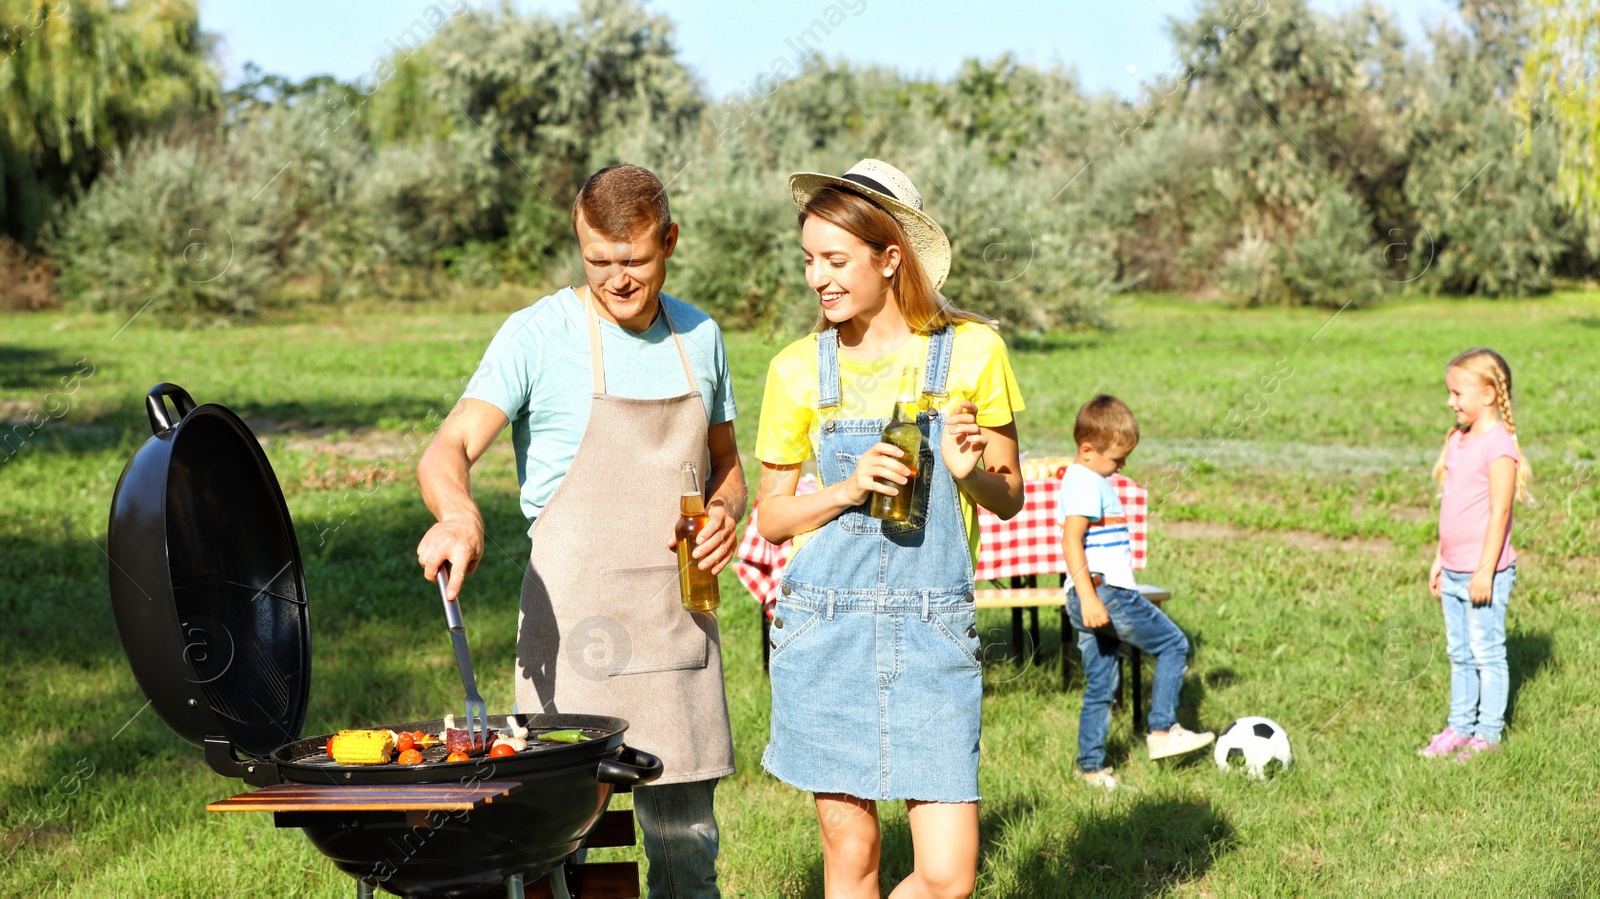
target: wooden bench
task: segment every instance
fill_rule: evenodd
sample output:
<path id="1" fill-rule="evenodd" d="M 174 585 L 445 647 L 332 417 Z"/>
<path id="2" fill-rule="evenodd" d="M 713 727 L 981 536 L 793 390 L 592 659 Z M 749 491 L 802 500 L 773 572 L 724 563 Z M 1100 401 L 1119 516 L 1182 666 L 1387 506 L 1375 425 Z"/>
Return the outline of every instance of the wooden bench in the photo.
<path id="1" fill-rule="evenodd" d="M 1013 645 L 1016 649 L 1016 664 L 1021 665 L 1033 660 L 1040 647 L 1039 607 L 1055 607 L 1059 609 L 1062 640 L 1061 684 L 1063 692 L 1069 688 L 1074 629 L 1065 607 L 1064 586 L 1052 587 L 1037 587 L 1037 576 L 1011 577 L 1012 586 L 1008 588 L 981 588 L 974 591 L 976 607 L 980 609 L 1010 608 L 1012 612 Z M 1132 688 L 1132 712 L 1135 732 L 1144 727 L 1143 716 L 1142 653 L 1135 647 L 1124 644 L 1122 652 L 1130 661 Z M 1140 584 L 1138 588 L 1144 597 L 1159 608 L 1172 594 L 1161 587 Z M 1031 651 L 1025 650 L 1022 617 L 1025 608 L 1031 617 L 1028 633 L 1031 637 Z M 1119 676 L 1116 703 L 1121 704 L 1123 682 L 1128 679 Z"/>
<path id="2" fill-rule="evenodd" d="M 638 863 L 629 861 L 605 862 L 578 862 L 568 861 L 552 872 L 527 886 L 524 896 L 528 899 L 636 899 L 640 896 Z M 633 810 L 607 810 L 583 843 L 582 853 L 594 848 L 628 847 L 636 844 Z"/>

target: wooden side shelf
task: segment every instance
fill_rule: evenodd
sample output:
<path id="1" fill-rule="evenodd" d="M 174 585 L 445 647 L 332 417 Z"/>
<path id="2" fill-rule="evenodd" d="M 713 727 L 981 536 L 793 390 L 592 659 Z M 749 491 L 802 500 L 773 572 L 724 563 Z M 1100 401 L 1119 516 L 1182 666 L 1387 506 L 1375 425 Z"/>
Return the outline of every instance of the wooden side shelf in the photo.
<path id="1" fill-rule="evenodd" d="M 522 790 L 521 782 L 482 782 L 470 787 L 459 784 L 415 785 L 349 785 L 278 784 L 211 803 L 206 807 L 209 812 L 327 812 L 380 811 L 418 812 L 471 810 Z"/>

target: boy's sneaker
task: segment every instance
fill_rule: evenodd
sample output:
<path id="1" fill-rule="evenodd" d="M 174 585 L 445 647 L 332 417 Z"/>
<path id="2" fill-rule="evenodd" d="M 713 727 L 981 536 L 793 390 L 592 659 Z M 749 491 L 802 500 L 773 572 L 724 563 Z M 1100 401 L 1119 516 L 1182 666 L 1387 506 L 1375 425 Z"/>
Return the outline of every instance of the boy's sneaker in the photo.
<path id="1" fill-rule="evenodd" d="M 1495 751 L 1499 748 L 1497 743 L 1491 743 L 1481 736 L 1475 735 L 1465 743 L 1456 758 L 1457 762 L 1465 762 L 1480 754 Z"/>
<path id="2" fill-rule="evenodd" d="M 1416 751 L 1419 756 L 1427 758 L 1440 758 L 1452 755 L 1466 748 L 1471 741 L 1447 726 L 1444 730 L 1433 736 L 1428 746 Z"/>
<path id="3" fill-rule="evenodd" d="M 1108 767 L 1092 772 L 1079 772 L 1079 775 L 1086 784 L 1107 791 L 1114 791 L 1120 788 L 1121 784 L 1119 779 L 1115 775 L 1112 768 Z"/>
<path id="4" fill-rule="evenodd" d="M 1153 734 L 1147 736 L 1147 744 L 1150 759 L 1155 760 L 1189 753 L 1203 748 L 1211 744 L 1215 738 L 1213 732 L 1194 733 L 1175 723 L 1163 737 Z"/>

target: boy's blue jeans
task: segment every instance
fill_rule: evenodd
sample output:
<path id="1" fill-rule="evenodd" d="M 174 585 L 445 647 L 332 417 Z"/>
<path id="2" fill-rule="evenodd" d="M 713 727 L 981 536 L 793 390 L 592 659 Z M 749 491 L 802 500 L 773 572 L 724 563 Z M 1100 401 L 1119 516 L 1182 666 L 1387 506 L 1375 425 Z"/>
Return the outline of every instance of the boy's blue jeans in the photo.
<path id="1" fill-rule="evenodd" d="M 714 899 L 721 895 L 717 883 L 716 862 L 719 851 L 719 831 L 714 815 L 714 794 L 718 778 L 659 786 L 637 786 L 632 791 L 635 815 L 641 827 L 647 864 L 648 899 Z"/>
<path id="2" fill-rule="evenodd" d="M 1078 769 L 1087 773 L 1106 768 L 1105 741 L 1110 727 L 1112 703 L 1119 680 L 1118 649 L 1125 642 L 1156 658 L 1153 688 L 1147 723 L 1149 732 L 1165 732 L 1175 724 L 1181 681 L 1187 669 L 1188 638 L 1166 615 L 1135 590 L 1103 584 L 1096 593 L 1108 611 L 1110 623 L 1098 631 L 1090 631 L 1083 626 L 1080 603 L 1074 587 L 1068 589 L 1066 603 L 1069 618 L 1078 632 L 1078 641 L 1087 683 L 1080 715 Z"/>
<path id="3" fill-rule="evenodd" d="M 1451 669 L 1451 691 L 1448 724 L 1453 731 L 1465 737 L 1476 735 L 1491 743 L 1499 743 L 1502 735 L 1510 685 L 1506 648 L 1506 612 L 1516 575 L 1515 563 L 1493 575 L 1490 605 L 1476 607 L 1471 603 L 1468 588 L 1472 573 L 1443 570 L 1441 581 L 1442 604 L 1446 635 L 1446 647 Z"/>

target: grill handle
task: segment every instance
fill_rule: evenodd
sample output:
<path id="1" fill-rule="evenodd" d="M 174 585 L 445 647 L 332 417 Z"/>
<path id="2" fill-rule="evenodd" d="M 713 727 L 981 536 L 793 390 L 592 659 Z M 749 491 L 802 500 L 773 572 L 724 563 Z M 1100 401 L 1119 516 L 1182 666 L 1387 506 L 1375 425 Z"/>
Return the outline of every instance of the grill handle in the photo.
<path id="1" fill-rule="evenodd" d="M 188 393 L 178 385 L 163 382 L 152 388 L 146 396 L 146 410 L 154 434 L 159 434 L 172 428 L 175 423 L 179 423 L 195 409 L 196 405 Z M 169 414 L 163 397 L 171 397 L 177 415 L 175 420 Z"/>
<path id="2" fill-rule="evenodd" d="M 214 771 L 224 776 L 242 778 L 248 785 L 260 787 L 270 786 L 282 782 L 276 765 L 268 760 L 251 758 L 242 760 L 236 755 L 234 746 L 225 736 L 209 735 L 205 739 L 205 757 L 208 764 Z"/>
<path id="3" fill-rule="evenodd" d="M 629 787 L 652 782 L 659 778 L 663 772 L 663 764 L 660 758 L 654 755 L 625 745 L 618 759 L 605 759 L 598 762 L 597 780 L 602 783 Z"/>

